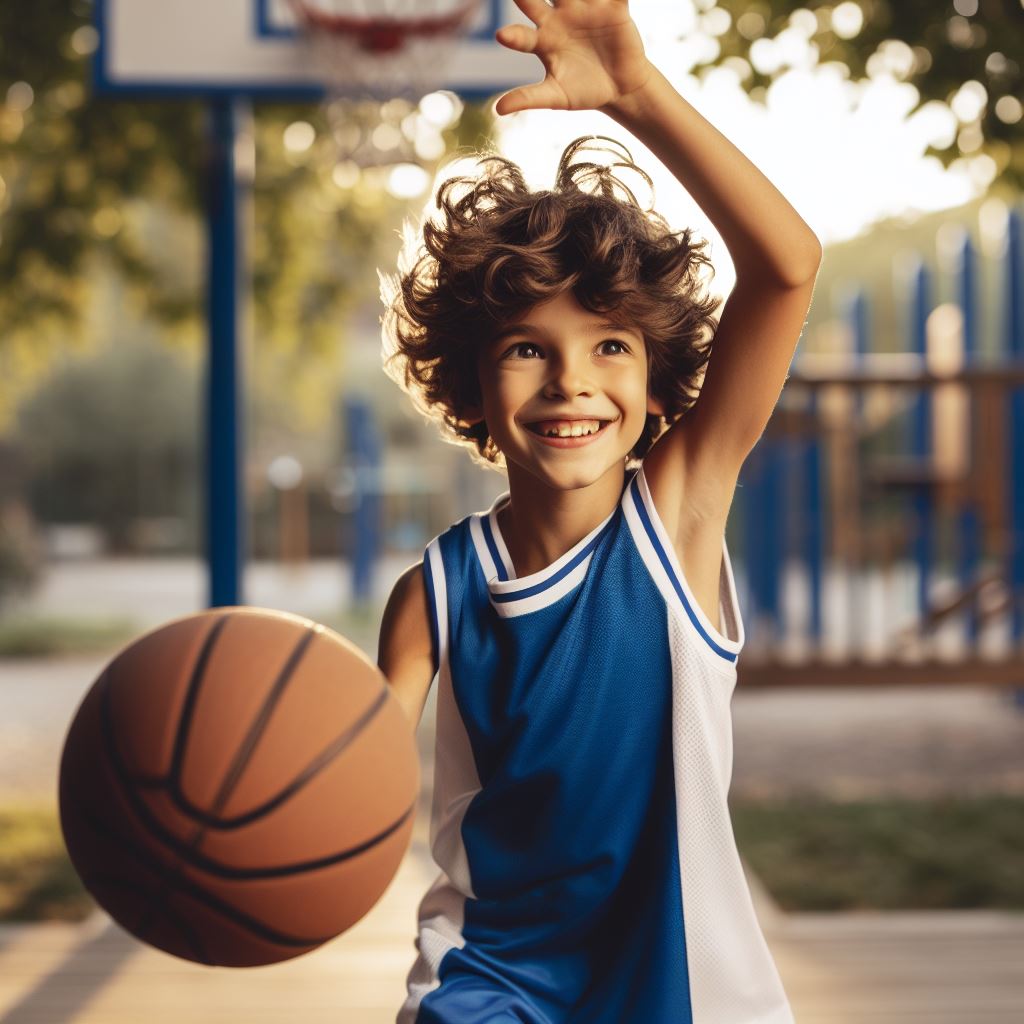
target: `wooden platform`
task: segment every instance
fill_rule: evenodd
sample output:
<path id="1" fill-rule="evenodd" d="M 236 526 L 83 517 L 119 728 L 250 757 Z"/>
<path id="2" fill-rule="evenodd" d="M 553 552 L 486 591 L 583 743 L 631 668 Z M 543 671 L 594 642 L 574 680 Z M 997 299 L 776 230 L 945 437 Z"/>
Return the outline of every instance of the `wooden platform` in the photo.
<path id="1" fill-rule="evenodd" d="M 405 977 L 415 957 L 415 918 L 418 901 L 434 877 L 425 856 L 408 855 L 382 900 L 352 930 L 313 952 L 281 964 L 247 969 L 209 968 L 185 962 L 142 944 L 100 912 L 83 924 L 0 925 L 0 1021 L 9 1024 L 305 1024 L 392 1024 L 405 995 Z"/>
<path id="2" fill-rule="evenodd" d="M 205 968 L 183 962 L 142 945 L 99 912 L 83 925 L 0 926 L 0 1021 L 4 1024 L 369 1024 L 392 1024 L 405 995 L 405 976 L 414 958 L 415 913 L 418 900 L 434 875 L 421 835 L 380 904 L 354 929 L 319 950 L 280 965 L 236 970 Z M 771 903 L 755 879 L 751 879 L 756 905 L 799 1024 L 1020 1024 L 1024 1016 L 1024 914 L 966 913 L 782 915 Z"/>
<path id="3" fill-rule="evenodd" d="M 789 916 L 781 928 L 768 936 L 792 1004 L 797 1024 L 1020 1024 L 1024 1017 L 1024 914 L 973 911 L 951 912 L 834 914 L 805 914 Z"/>

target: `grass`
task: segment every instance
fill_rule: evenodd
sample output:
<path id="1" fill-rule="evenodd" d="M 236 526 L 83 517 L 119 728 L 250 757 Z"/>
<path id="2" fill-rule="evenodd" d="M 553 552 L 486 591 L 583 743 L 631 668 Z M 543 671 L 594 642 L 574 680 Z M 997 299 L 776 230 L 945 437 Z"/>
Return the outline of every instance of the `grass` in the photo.
<path id="1" fill-rule="evenodd" d="M 843 803 L 797 800 L 732 805 L 734 828 L 740 853 L 784 911 L 833 911 L 857 909 L 989 909 L 1024 910 L 1024 797 L 989 796 L 925 801 L 897 799 Z"/>
<path id="2" fill-rule="evenodd" d="M 33 807 L 0 809 L 0 921 L 80 921 L 89 915 L 95 905 L 74 871 L 66 854 L 57 817 L 52 810 Z"/>
<path id="3" fill-rule="evenodd" d="M 785 911 L 834 911 L 856 909 L 1024 909 L 1024 797 L 994 796 L 924 802 L 896 800 L 833 804 L 808 800 L 736 805 L 731 809 L 741 854 Z M 0 810 L 0 921 L 56 920 L 79 921 L 87 917 L 94 905 L 67 859 L 56 814 L 49 808 L 19 807 Z"/>
<path id="4" fill-rule="evenodd" d="M 115 651 L 141 633 L 143 629 L 134 621 L 123 618 L 13 617 L 0 619 L 0 658 L 57 656 L 61 655 L 103 653 Z"/>

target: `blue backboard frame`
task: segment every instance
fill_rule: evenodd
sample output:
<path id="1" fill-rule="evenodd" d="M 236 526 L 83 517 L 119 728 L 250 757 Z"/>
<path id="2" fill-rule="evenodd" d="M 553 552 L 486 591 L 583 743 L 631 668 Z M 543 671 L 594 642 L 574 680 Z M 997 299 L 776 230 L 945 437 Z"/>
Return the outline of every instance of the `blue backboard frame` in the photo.
<path id="1" fill-rule="evenodd" d="M 326 94 L 308 60 L 301 33 L 282 16 L 288 5 L 282 0 L 177 0 L 94 0 L 94 21 L 99 37 L 93 60 L 93 90 L 99 95 L 179 98 L 235 95 L 267 100 L 318 101 Z M 494 33 L 501 24 L 526 20 L 510 0 L 487 0 L 481 19 L 460 46 L 453 63 L 460 63 L 460 72 L 472 66 L 481 70 L 470 71 L 470 80 L 444 83 L 466 99 L 483 99 L 543 76 L 537 58 L 508 50 L 493 40 Z M 205 27 L 224 34 L 226 55 L 232 42 L 244 46 L 242 55 L 232 53 L 223 64 L 208 57 L 205 75 L 201 58 L 191 69 L 185 66 L 197 50 L 210 44 L 211 32 L 203 30 L 202 18 L 216 19 Z M 175 66 L 174 48 L 161 47 L 156 61 L 140 61 L 139 49 L 148 34 L 175 43 L 181 62 Z M 194 47 L 188 49 L 187 28 L 200 25 Z"/>

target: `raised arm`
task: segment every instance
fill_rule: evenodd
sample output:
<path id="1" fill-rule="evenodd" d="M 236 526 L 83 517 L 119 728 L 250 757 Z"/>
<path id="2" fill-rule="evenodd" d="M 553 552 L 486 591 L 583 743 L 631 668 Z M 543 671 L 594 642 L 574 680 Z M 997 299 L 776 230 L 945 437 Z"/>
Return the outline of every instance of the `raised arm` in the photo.
<path id="1" fill-rule="evenodd" d="M 691 106 L 647 58 L 638 32 L 628 12 L 628 0 L 554 0 L 553 7 L 541 0 L 515 0 L 534 25 L 509 25 L 497 30 L 496 39 L 510 48 L 536 54 L 545 66 L 545 80 L 513 89 L 500 98 L 495 108 L 500 115 L 531 108 L 600 109 L 647 145 L 695 198 L 722 236 L 737 269 L 737 282 L 721 314 L 701 393 L 693 408 L 658 439 L 645 461 L 645 471 L 659 505 L 675 520 L 673 505 L 697 494 L 709 515 L 721 516 L 728 507 L 741 464 L 761 436 L 779 398 L 809 307 L 822 250 L 819 240 L 783 196 L 750 160 Z"/>
<path id="2" fill-rule="evenodd" d="M 680 96 L 660 72 L 654 69 L 643 87 L 614 104 L 607 112 L 648 146 L 679 179 L 714 223 L 734 260 L 737 278 L 720 316 L 700 395 L 690 412 L 659 439 L 660 458 L 685 462 L 687 479 L 716 506 L 731 499 L 731 489 L 741 465 L 762 434 L 780 397 L 806 317 L 822 255 L 821 243 L 791 205 L 751 161 Z"/>

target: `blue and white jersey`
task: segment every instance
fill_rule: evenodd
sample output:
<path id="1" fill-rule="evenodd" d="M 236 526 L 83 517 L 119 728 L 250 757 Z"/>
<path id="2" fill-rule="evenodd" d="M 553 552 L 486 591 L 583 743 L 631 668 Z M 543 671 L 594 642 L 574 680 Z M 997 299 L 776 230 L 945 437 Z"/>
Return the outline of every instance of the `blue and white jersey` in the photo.
<path id="1" fill-rule="evenodd" d="M 429 543 L 423 559 L 437 670 L 436 753 L 430 843 L 440 874 L 419 904 L 417 949 L 397 1024 L 528 1022 L 532 1024 L 794 1024 L 787 998 L 756 916 L 734 840 L 727 804 L 732 762 L 730 703 L 744 634 L 728 552 L 724 542 L 720 587 L 722 633 L 715 629 L 692 595 L 641 470 L 628 474 L 621 500 L 609 517 L 549 567 L 518 580 L 496 519 L 507 492 L 486 512 L 469 515 Z"/>

